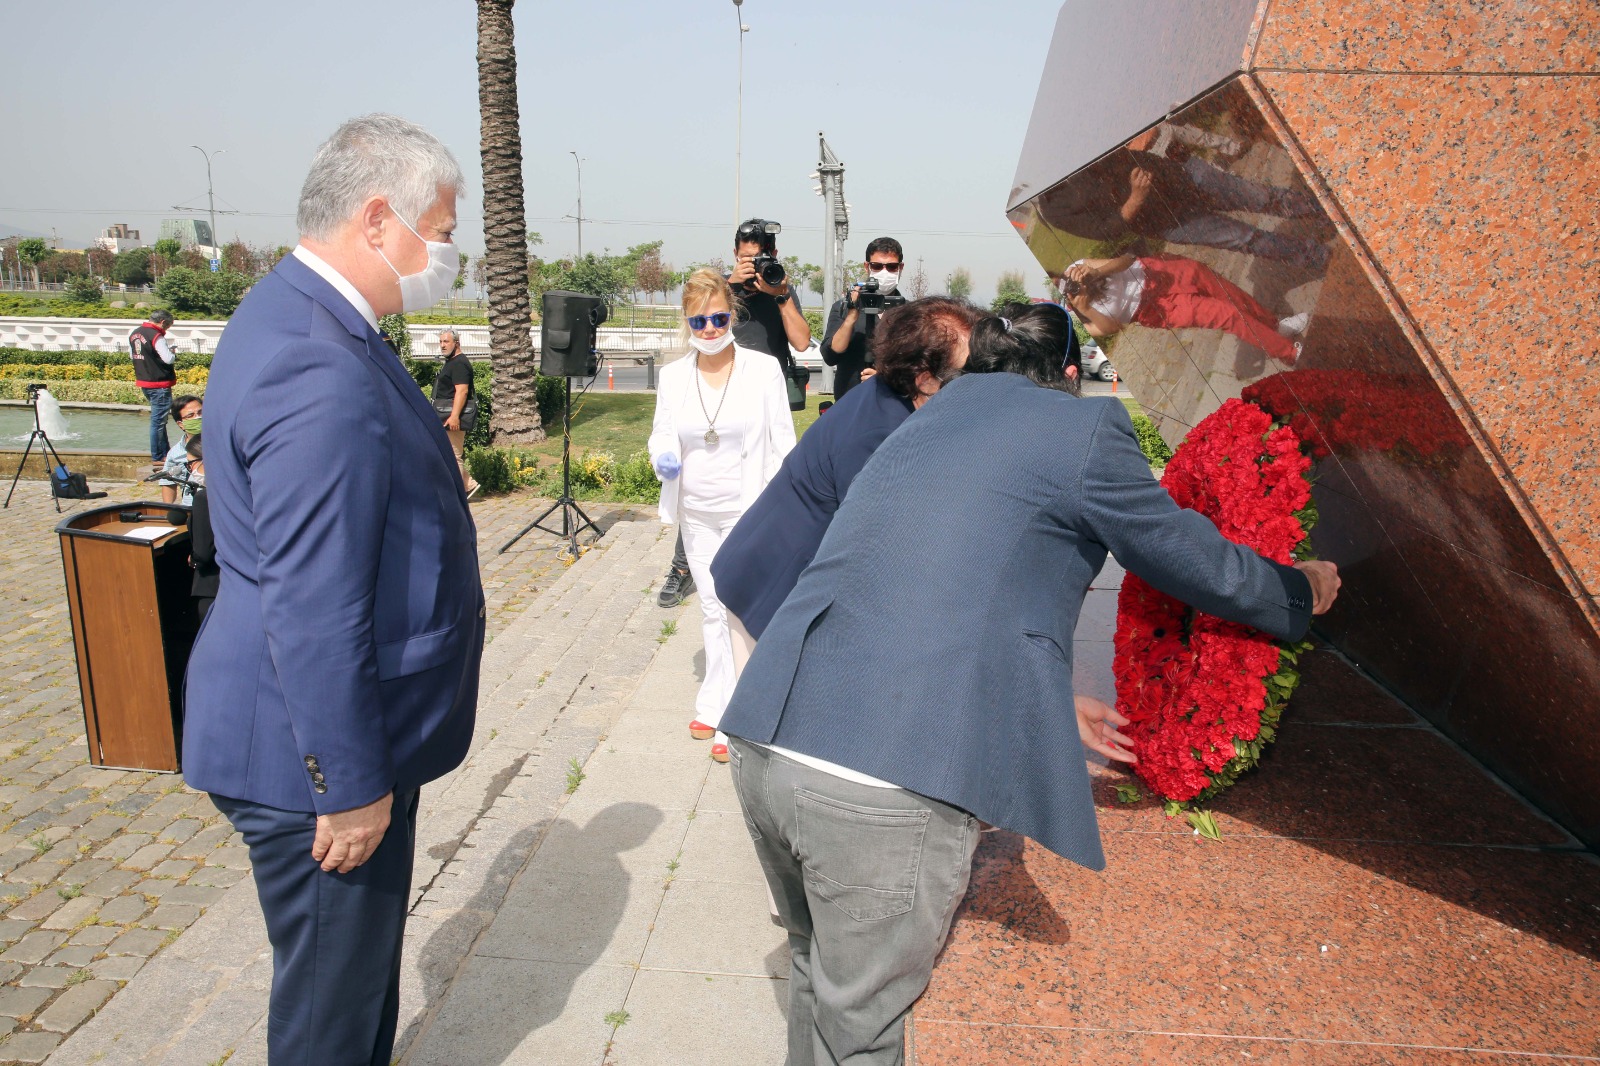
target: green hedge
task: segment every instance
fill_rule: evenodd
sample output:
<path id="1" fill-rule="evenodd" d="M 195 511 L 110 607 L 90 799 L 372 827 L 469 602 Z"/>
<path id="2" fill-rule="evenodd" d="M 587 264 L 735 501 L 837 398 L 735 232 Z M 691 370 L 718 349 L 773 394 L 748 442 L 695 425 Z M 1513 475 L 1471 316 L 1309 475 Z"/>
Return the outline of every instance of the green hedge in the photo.
<path id="1" fill-rule="evenodd" d="M 1142 413 L 1132 413 L 1131 417 L 1139 445 L 1147 460 L 1154 467 L 1164 467 L 1171 458 L 1172 452 L 1152 420 Z"/>
<path id="2" fill-rule="evenodd" d="M 113 301 L 126 300 L 131 306 L 118 308 L 103 304 L 78 303 L 62 298 L 48 298 L 0 292 L 0 316 L 116 319 L 142 321 L 151 310 L 162 305 L 162 301 L 147 293 L 125 293 L 112 292 L 106 294 L 107 299 Z M 214 316 L 197 312 L 173 312 L 175 318 L 182 320 L 211 320 Z M 134 309 L 130 304 L 141 301 L 151 304 L 148 308 Z"/>
<path id="3" fill-rule="evenodd" d="M 571 490 L 575 498 L 593 501 L 653 504 L 659 501 L 660 483 L 655 475 L 647 451 L 641 450 L 619 459 L 606 452 L 592 452 L 585 450 L 571 460 Z M 528 488 L 540 495 L 554 497 L 560 493 L 562 472 L 558 462 L 542 466 L 534 456 L 522 450 L 478 447 L 467 449 L 466 458 L 469 473 L 488 493 L 505 493 L 517 488 Z"/>
<path id="4" fill-rule="evenodd" d="M 47 385 L 51 394 L 59 401 L 65 403 L 110 403 L 145 406 L 148 400 L 141 389 L 130 382 L 106 381 L 54 381 L 42 376 L 36 378 L 0 379 L 0 399 L 27 400 L 26 385 L 31 381 L 39 381 Z M 179 386 L 183 392 L 203 396 L 206 387 L 200 385 Z"/>

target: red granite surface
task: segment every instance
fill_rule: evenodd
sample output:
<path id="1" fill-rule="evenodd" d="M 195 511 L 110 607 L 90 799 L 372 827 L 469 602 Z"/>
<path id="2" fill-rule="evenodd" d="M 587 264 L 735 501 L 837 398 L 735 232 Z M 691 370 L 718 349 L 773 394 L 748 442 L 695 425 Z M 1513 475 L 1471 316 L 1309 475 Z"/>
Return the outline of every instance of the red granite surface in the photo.
<path id="1" fill-rule="evenodd" d="M 1600 83 L 1593 76 L 1553 77 L 1412 76 L 1258 71 L 1258 80 L 1370 254 L 1485 435 L 1490 460 L 1527 499 L 1587 596 L 1600 589 L 1600 478 L 1592 442 L 1600 439 L 1600 372 L 1594 353 L 1594 292 L 1600 288 L 1600 181 L 1595 164 L 1600 145 Z"/>
<path id="2" fill-rule="evenodd" d="M 1332 652 L 1321 651 L 1308 661 L 1307 678 L 1263 767 L 1213 803 L 1224 840 L 1204 841 L 1151 802 L 1119 805 L 1111 785 L 1129 780 L 1106 768 L 1095 779 L 1109 866 L 1102 874 L 1081 869 L 1008 832 L 986 834 L 970 886 L 929 990 L 914 1010 L 911 1049 L 916 1065 L 1001 1063 L 1191 1063 L 1223 1060 L 1280 1063 L 1444 1063 L 1493 1061 L 1508 1054 L 1600 1056 L 1600 863 Z"/>
<path id="3" fill-rule="evenodd" d="M 1343 0 L 1335 6 L 1324 0 L 1273 0 L 1262 5 L 1264 24 L 1255 46 L 1253 66 L 1258 69 L 1386 71 L 1400 73 L 1472 72 L 1593 72 L 1600 52 L 1600 25 L 1592 0 L 1452 0 L 1448 3 L 1401 3 L 1394 0 Z"/>

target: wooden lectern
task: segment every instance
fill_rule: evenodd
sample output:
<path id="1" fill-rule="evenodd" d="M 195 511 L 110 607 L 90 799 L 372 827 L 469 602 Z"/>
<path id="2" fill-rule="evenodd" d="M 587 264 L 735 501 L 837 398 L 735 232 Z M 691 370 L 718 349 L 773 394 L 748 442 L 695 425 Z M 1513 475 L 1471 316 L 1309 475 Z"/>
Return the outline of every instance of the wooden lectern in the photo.
<path id="1" fill-rule="evenodd" d="M 113 768 L 176 772 L 179 768 L 184 673 L 198 626 L 198 616 L 191 593 L 188 527 L 171 525 L 169 512 L 188 512 L 187 506 L 156 503 L 124 503 L 97 507 L 62 520 L 56 528 L 60 538 L 91 765 Z"/>

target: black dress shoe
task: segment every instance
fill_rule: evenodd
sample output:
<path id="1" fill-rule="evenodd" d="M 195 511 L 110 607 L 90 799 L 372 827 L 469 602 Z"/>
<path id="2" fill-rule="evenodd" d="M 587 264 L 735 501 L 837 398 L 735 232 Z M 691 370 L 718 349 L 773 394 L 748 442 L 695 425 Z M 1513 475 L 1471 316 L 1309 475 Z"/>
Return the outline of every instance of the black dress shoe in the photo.
<path id="1" fill-rule="evenodd" d="M 663 608 L 673 608 L 682 604 L 695 590 L 695 583 L 690 571 L 673 568 L 669 573 L 658 596 L 658 605 Z"/>

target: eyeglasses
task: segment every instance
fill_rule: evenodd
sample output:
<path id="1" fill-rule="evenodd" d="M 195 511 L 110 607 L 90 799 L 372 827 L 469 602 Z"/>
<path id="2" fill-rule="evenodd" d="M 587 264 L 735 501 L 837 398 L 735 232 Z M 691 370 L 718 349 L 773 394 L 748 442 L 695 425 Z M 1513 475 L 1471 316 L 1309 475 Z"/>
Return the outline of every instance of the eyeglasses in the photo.
<path id="1" fill-rule="evenodd" d="M 731 312 L 717 312 L 710 315 L 696 315 L 687 317 L 687 322 L 691 330 L 698 331 L 706 329 L 708 324 L 713 328 L 720 329 L 727 327 L 731 319 Z"/>
<path id="2" fill-rule="evenodd" d="M 867 262 L 867 264 L 871 271 L 887 271 L 893 273 L 899 273 L 903 268 L 904 263 Z"/>

